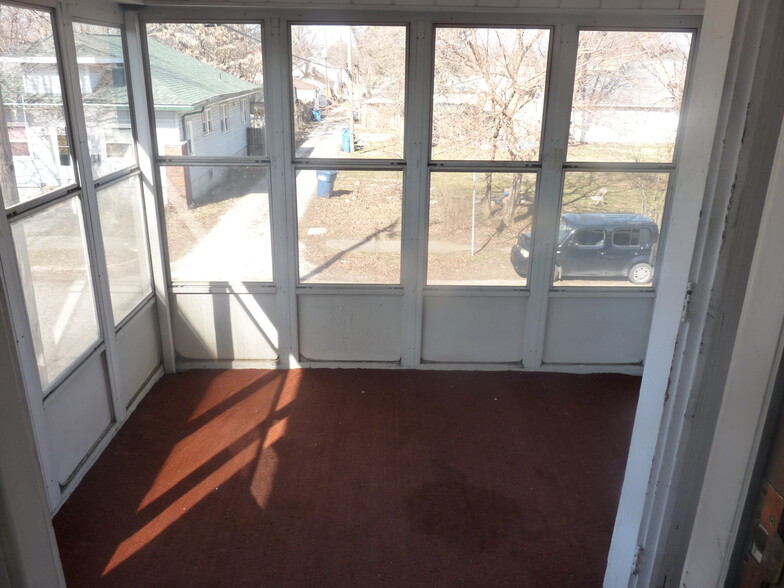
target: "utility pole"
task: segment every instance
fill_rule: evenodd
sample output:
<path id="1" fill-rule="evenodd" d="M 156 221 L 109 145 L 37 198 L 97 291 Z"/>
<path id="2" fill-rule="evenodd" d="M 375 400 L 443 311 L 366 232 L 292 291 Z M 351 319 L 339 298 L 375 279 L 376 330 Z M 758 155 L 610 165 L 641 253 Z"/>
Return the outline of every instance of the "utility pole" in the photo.
<path id="1" fill-rule="evenodd" d="M 327 61 L 328 56 L 327 45 L 327 29 L 328 28 L 324 27 L 323 35 L 324 35 L 323 55 L 324 67 L 324 83 L 325 95 L 328 100 L 331 98 L 331 91 L 330 84 Z"/>
<path id="2" fill-rule="evenodd" d="M 354 152 L 354 92 L 353 73 L 352 50 L 352 36 L 353 36 L 351 27 L 348 27 L 347 57 L 348 67 L 349 106 L 349 132 L 350 134 L 349 149 L 350 154 Z"/>

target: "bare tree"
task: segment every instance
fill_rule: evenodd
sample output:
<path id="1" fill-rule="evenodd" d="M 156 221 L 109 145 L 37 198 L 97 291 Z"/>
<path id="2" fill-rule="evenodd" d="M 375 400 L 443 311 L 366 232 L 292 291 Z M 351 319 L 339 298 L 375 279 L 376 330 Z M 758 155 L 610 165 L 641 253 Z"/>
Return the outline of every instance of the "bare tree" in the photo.
<path id="1" fill-rule="evenodd" d="M 439 29 L 437 36 L 433 132 L 434 151 L 460 158 L 520 160 L 537 158 L 541 129 L 549 33 L 538 29 L 445 29 Z M 520 198 L 520 180 L 516 174 L 509 189 L 507 209 L 508 223 L 513 221 Z M 483 199 L 488 214 L 492 213 L 492 174 L 486 174 Z"/>
<path id="2" fill-rule="evenodd" d="M 240 24 L 154 23 L 148 25 L 147 34 L 152 38 L 170 47 L 244 80 L 259 85 L 263 85 L 262 68 L 261 31 L 259 24 Z"/>

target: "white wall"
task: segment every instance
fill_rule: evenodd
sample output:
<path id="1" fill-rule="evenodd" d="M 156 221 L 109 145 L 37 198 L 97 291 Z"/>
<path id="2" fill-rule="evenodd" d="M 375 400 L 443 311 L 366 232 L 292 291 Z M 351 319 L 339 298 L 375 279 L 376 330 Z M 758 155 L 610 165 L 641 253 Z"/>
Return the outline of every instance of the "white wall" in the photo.
<path id="1" fill-rule="evenodd" d="M 11 324 L 4 284 L 0 275 L 0 407 L 0 517 L 0 553 L 12 585 L 57 587 L 65 585 L 60 564 L 38 457 L 35 446 L 33 429 L 19 365 L 19 359 Z"/>
<path id="2" fill-rule="evenodd" d="M 784 346 L 784 272 L 770 270 L 780 266 L 780 253 L 784 248 L 784 233 L 781 229 L 784 218 L 784 131 L 779 136 L 778 147 L 747 291 L 723 396 L 723 401 L 680 586 L 690 588 L 721 585 L 726 579 L 732 551 L 738 532 L 765 421 Z"/>

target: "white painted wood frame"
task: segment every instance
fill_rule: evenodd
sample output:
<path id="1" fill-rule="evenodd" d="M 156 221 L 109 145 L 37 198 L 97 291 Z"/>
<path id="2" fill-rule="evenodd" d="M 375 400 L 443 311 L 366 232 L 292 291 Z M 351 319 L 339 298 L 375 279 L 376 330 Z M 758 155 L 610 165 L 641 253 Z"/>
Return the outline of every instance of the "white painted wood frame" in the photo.
<path id="1" fill-rule="evenodd" d="M 761 440 L 784 350 L 784 273 L 770 269 L 780 266 L 780 253 L 784 248 L 784 232 L 780 229 L 784 218 L 784 130 L 780 136 L 749 281 L 718 422 L 680 585 L 687 587 L 722 585 L 727 579 L 730 563 L 730 555 L 740 531 L 739 527 L 757 462 Z"/>
<path id="2" fill-rule="evenodd" d="M 11 307 L 15 309 L 12 319 L 39 457 L 51 511 L 55 512 L 103 450 L 132 410 L 160 375 L 160 355 L 144 361 L 127 361 L 117 350 L 117 334 L 125 329 L 126 344 L 146 346 L 154 352 L 158 346 L 160 325 L 153 330 L 136 328 L 140 321 L 149 321 L 153 295 L 145 296 L 129 314 L 116 324 L 113 315 L 96 197 L 98 188 L 105 188 L 139 174 L 138 166 L 134 165 L 97 180 L 93 180 L 84 112 L 81 107 L 81 93 L 70 6 L 60 3 L 50 3 L 58 67 L 64 99 L 64 113 L 73 159 L 79 170 L 78 182 L 7 210 L 0 220 L 0 249 L 3 259 L 2 269 Z M 32 332 L 25 308 L 25 301 L 10 225 L 73 198 L 77 201 L 83 226 L 89 277 L 92 286 L 100 337 L 44 389 L 39 377 Z M 94 10 L 85 5 L 76 9 L 83 22 L 123 29 L 122 12 L 116 5 L 106 5 Z M 14 182 L 2 185 L 4 190 L 16 190 Z M 145 373 L 128 373 L 129 369 L 143 369 Z M 134 103 L 132 94 L 129 98 L 133 118 Z M 20 4 L 24 8 L 36 8 Z"/>
<path id="3" fill-rule="evenodd" d="M 188 10 L 187 15 L 178 6 L 141 9 L 143 22 L 262 22 L 269 157 L 218 157 L 197 161 L 192 157 L 157 157 L 160 165 L 214 162 L 269 166 L 275 284 L 242 284 L 257 293 L 277 293 L 279 309 L 272 326 L 279 339 L 278 366 L 432 367 L 434 354 L 423 350 L 425 298 L 434 312 L 447 295 L 466 332 L 473 332 L 470 305 L 480 297 L 511 297 L 526 302 L 525 320 L 517 313 L 523 340 L 522 354 L 514 361 L 502 361 L 508 369 L 537 369 L 561 371 L 620 371 L 640 374 L 654 289 L 552 288 L 550 282 L 570 114 L 573 77 L 579 27 L 602 27 L 626 30 L 696 30 L 700 20 L 687 16 L 604 13 L 598 20 L 596 14 L 530 13 L 512 15 L 486 12 L 438 14 L 376 10 L 325 11 L 312 6 L 309 10 L 205 8 Z M 526 26 L 551 29 L 551 54 L 541 162 L 429 161 L 431 93 L 435 26 Z M 293 158 L 292 98 L 288 32 L 291 23 L 402 24 L 408 28 L 405 128 L 405 157 L 401 160 Z M 537 241 L 533 253 L 532 287 L 431 286 L 426 284 L 429 175 L 430 171 L 527 171 L 540 175 L 534 230 Z M 298 280 L 297 225 L 293 193 L 297 171 L 314 169 L 399 170 L 404 171 L 403 232 L 401 243 L 401 283 L 388 285 L 300 284 Z M 371 305 L 398 295 L 404 300 L 396 313 L 387 314 L 389 324 L 381 332 L 400 333 L 400 354 L 368 354 L 359 332 L 355 336 L 336 324 L 337 332 L 321 324 L 321 333 L 313 332 L 316 325 L 299 321 L 299 308 L 305 300 L 310 308 L 319 297 L 347 296 L 358 302 L 364 296 Z M 630 348 L 623 337 L 606 337 L 614 351 L 581 356 L 578 349 L 562 355 L 551 351 L 573 344 L 567 329 L 555 323 L 547 328 L 549 300 L 563 297 L 574 299 L 570 306 L 589 312 L 592 304 L 612 304 L 618 329 L 625 328 L 623 316 L 635 317 L 635 327 L 627 332 L 637 335 Z M 485 349 L 473 357 L 463 350 L 452 358 L 439 353 L 439 365 L 481 369 L 497 369 Z M 327 349 L 339 334 L 342 340 L 355 341 L 342 354 L 311 357 L 299 347 L 304 328 L 309 341 Z M 254 365 L 253 357 L 216 356 L 213 363 L 180 358 L 180 366 Z M 219 283 L 170 282 L 171 297 L 206 291 Z M 624 171 L 674 171 L 674 164 L 622 165 Z M 619 166 L 571 163 L 569 169 L 615 170 Z M 231 327 L 242 331 L 259 327 L 238 317 Z M 437 345 L 431 320 L 427 340 Z M 513 343 L 514 336 L 496 341 L 499 346 Z M 543 361 L 545 348 L 550 349 L 551 362 Z M 267 365 L 268 358 L 259 356 L 257 365 Z M 465 307 L 462 313 L 455 309 L 461 298 Z M 625 312 L 624 300 L 634 301 Z"/>

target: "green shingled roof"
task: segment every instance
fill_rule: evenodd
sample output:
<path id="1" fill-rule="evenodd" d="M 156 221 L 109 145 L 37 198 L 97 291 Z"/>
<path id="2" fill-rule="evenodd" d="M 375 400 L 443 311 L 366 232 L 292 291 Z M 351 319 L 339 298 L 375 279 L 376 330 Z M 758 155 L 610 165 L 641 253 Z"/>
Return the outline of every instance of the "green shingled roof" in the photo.
<path id="1" fill-rule="evenodd" d="M 150 58 L 154 101 L 156 108 L 165 107 L 178 107 L 187 106 L 192 108 L 217 99 L 243 94 L 261 89 L 260 87 L 204 63 L 150 38 L 148 42 Z"/>

